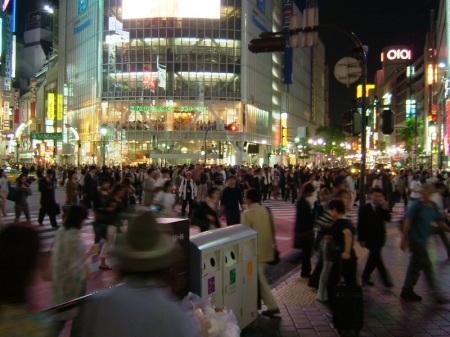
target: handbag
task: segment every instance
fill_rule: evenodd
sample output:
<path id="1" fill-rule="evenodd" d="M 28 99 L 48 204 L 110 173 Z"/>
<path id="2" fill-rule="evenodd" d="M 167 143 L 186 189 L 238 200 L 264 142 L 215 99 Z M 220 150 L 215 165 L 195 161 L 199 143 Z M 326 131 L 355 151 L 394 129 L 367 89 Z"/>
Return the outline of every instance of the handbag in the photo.
<path id="1" fill-rule="evenodd" d="M 7 183 L 8 187 L 8 193 L 6 197 L 6 199 L 11 201 L 16 202 L 18 199 L 18 191 L 16 187 L 13 187 L 11 183 L 9 182 Z"/>
<path id="2" fill-rule="evenodd" d="M 268 209 L 270 220 L 270 225 L 272 234 L 272 238 L 274 255 L 274 260 L 266 263 L 271 265 L 275 265 L 277 264 L 281 261 L 280 254 L 279 250 L 278 249 L 276 240 L 275 235 L 275 229 L 273 217 L 272 213 L 269 207 L 266 206 L 267 211 Z"/>

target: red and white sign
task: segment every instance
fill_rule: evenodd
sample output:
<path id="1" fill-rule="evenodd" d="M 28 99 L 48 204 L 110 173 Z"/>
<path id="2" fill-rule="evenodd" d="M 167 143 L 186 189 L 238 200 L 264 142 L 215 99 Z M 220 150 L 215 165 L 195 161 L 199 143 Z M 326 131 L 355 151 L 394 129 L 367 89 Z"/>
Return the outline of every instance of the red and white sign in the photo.
<path id="1" fill-rule="evenodd" d="M 31 96 L 30 113 L 30 117 L 31 119 L 35 118 L 36 114 L 36 99 L 37 83 L 37 79 L 35 78 L 31 78 L 30 81 L 30 90 Z"/>
<path id="2" fill-rule="evenodd" d="M 19 123 L 19 105 L 20 93 L 20 89 L 18 88 L 14 88 L 14 123 Z"/>

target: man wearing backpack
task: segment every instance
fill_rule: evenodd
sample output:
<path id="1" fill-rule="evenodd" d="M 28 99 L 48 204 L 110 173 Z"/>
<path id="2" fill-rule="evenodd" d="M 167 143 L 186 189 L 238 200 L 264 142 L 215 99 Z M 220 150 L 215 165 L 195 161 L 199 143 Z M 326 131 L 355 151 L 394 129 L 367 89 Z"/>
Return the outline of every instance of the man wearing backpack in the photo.
<path id="1" fill-rule="evenodd" d="M 412 254 L 411 255 L 402 291 L 400 297 L 406 301 L 421 301 L 422 297 L 415 293 L 413 289 L 419 278 L 421 269 L 423 270 L 428 284 L 432 291 L 434 299 L 438 304 L 448 303 L 448 299 L 440 297 L 435 274 L 428 254 L 426 245 L 429 237 L 432 233 L 432 222 L 434 222 L 445 231 L 450 232 L 450 228 L 444 222 L 443 214 L 439 212 L 438 208 L 430 198 L 435 191 L 434 185 L 427 183 L 422 186 L 422 199 L 412 203 L 408 209 L 403 223 L 401 244 L 400 247 L 404 252 L 408 246 Z"/>

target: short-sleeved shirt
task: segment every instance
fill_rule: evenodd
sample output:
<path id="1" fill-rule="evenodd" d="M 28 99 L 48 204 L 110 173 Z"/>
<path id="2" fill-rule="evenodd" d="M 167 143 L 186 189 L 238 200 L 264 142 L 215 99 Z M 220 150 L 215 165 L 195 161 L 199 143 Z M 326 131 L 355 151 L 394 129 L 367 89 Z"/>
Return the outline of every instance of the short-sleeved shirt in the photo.
<path id="1" fill-rule="evenodd" d="M 434 203 L 431 205 L 426 205 L 423 201 L 418 201 L 410 204 L 407 210 L 405 217 L 411 221 L 410 229 L 408 235 L 409 239 L 421 243 L 425 245 L 432 231 L 432 222 L 443 221 L 443 215 L 439 212 L 438 208 Z"/>

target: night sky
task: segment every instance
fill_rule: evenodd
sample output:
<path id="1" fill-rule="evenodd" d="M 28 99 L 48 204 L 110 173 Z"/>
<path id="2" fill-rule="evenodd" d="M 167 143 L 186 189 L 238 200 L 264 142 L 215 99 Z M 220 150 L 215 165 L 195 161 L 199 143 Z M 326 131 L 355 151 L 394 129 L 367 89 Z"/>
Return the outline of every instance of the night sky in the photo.
<path id="1" fill-rule="evenodd" d="M 396 0 L 392 1 L 368 0 L 319 0 L 319 24 L 331 24 L 339 26 L 355 33 L 364 45 L 368 45 L 368 84 L 372 81 L 377 70 L 381 69 L 380 55 L 382 48 L 392 45 L 410 45 L 414 51 L 413 58 L 416 59 L 423 54 L 426 33 L 430 30 L 430 9 L 436 7 L 434 3 L 439 1 L 425 0 Z M 330 117 L 331 123 L 337 125 L 341 124 L 341 113 L 351 108 L 351 101 L 355 96 L 357 83 L 348 88 L 334 79 L 334 67 L 337 61 L 343 57 L 352 56 L 352 44 L 349 39 L 337 33 L 325 32 L 320 34 L 320 37 L 325 44 L 326 58 L 330 71 Z"/>
<path id="2" fill-rule="evenodd" d="M 336 25 L 355 33 L 363 43 L 369 47 L 368 58 L 368 84 L 372 81 L 376 71 L 381 68 L 380 57 L 381 49 L 387 46 L 400 44 L 412 46 L 414 53 L 413 58 L 415 59 L 422 54 L 425 40 L 425 34 L 429 31 L 430 23 L 430 8 L 437 8 L 438 0 L 321 0 L 317 0 L 320 12 L 319 24 Z M 349 109 L 356 90 L 356 83 L 348 88 L 334 79 L 334 66 L 339 59 L 346 56 L 353 56 L 352 52 L 353 44 L 348 38 L 332 31 L 320 33 L 320 37 L 325 44 L 326 52 L 326 60 L 330 70 L 330 117 L 331 123 L 337 125 L 341 124 L 341 113 Z M 57 5 L 59 0 L 17 0 L 18 14 L 18 35 L 25 18 L 25 13 L 42 7 L 46 4 Z M 305 3 L 315 2 L 308 0 L 300 0 Z"/>

